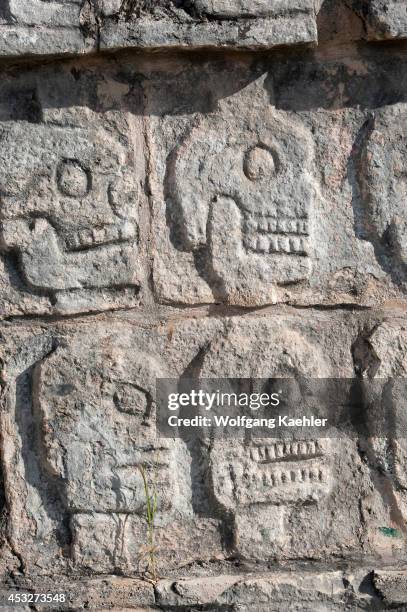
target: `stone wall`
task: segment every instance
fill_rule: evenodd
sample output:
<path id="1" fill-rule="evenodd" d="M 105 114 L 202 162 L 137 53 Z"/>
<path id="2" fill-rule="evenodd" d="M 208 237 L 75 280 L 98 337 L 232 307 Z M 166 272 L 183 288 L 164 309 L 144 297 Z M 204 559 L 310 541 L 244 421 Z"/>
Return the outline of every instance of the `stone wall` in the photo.
<path id="1" fill-rule="evenodd" d="M 155 382 L 157 377 L 407 377 L 407 212 L 407 1 L 393 0 L 4 0 L 0 5 L 0 433 L 1 437 L 0 526 L 2 597 L 13 590 L 69 593 L 69 605 L 54 609 L 220 610 L 322 610 L 391 609 L 406 604 L 407 443 L 401 439 L 346 439 L 257 445 L 161 440 L 155 434 Z M 148 561 L 145 497 L 140 463 L 155 476 L 158 503 L 155 533 L 158 582 L 145 580 Z"/>

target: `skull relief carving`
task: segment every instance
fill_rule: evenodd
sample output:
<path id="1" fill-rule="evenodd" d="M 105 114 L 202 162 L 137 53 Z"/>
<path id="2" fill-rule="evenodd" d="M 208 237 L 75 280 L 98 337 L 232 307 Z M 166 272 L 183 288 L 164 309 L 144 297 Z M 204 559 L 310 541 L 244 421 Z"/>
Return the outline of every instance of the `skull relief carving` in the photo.
<path id="1" fill-rule="evenodd" d="M 141 353 L 137 356 L 107 340 L 103 349 L 89 347 L 89 352 L 79 356 L 62 347 L 38 366 L 39 403 L 45 452 L 45 461 L 48 472 L 65 484 L 68 510 L 73 513 L 91 512 L 112 513 L 143 513 L 145 502 L 143 482 L 138 466 L 144 464 L 159 493 L 159 508 L 168 511 L 175 506 L 177 485 L 171 465 L 174 459 L 170 442 L 155 439 L 153 424 L 155 384 L 156 376 L 163 376 L 164 366 L 147 354 Z"/>
<path id="2" fill-rule="evenodd" d="M 167 172 L 167 200 L 173 232 L 173 240 L 178 248 L 204 257 L 207 265 L 207 280 L 212 288 L 227 296 L 240 288 L 257 295 L 267 286 L 287 284 L 307 279 L 311 271 L 312 241 L 312 207 L 316 191 L 310 175 L 310 165 L 312 161 L 312 143 L 305 129 L 286 116 L 273 110 L 268 104 L 251 112 L 239 113 L 239 107 L 225 105 L 220 112 L 200 118 L 172 155 Z"/>
<path id="3" fill-rule="evenodd" d="M 307 440 L 281 440 L 270 438 L 258 438 L 227 440 L 215 437 L 210 453 L 211 485 L 215 499 L 227 516 L 234 516 L 234 539 L 237 550 L 243 553 L 269 555 L 275 546 L 287 550 L 289 535 L 285 526 L 286 515 L 294 508 L 319 504 L 329 495 L 333 485 L 331 450 L 331 441 L 327 439 Z M 252 328 L 249 324 L 231 324 L 229 332 L 206 355 L 201 378 L 219 377 L 282 378 L 294 378 L 305 376 L 320 378 L 329 376 L 329 364 L 315 346 L 293 329 L 282 329 L 265 321 Z M 299 402 L 303 394 L 300 381 L 296 381 Z"/>
<path id="4" fill-rule="evenodd" d="M 3 249 L 16 252 L 19 259 L 20 271 L 27 286 L 35 291 L 60 291 L 74 289 L 136 285 L 134 268 L 137 254 L 137 189 L 133 166 L 134 161 L 131 149 L 123 140 L 115 139 L 101 127 L 78 128 L 37 125 L 21 122 L 0 127 L 0 139 L 2 146 L 0 178 L 0 199 L 1 241 Z"/>

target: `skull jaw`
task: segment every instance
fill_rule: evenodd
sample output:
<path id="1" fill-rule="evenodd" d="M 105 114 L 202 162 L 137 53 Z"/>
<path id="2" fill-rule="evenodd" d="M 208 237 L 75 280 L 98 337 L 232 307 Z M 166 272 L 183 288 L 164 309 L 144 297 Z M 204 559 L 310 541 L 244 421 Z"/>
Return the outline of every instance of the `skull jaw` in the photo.
<path id="1" fill-rule="evenodd" d="M 268 248 L 261 249 L 260 235 L 255 236 L 252 251 L 249 242 L 250 237 L 243 220 L 241 211 L 233 199 L 220 196 L 212 210 L 209 221 L 209 243 L 208 248 L 213 272 L 216 282 L 215 292 L 219 291 L 220 297 L 247 304 L 272 301 L 277 286 L 283 286 L 305 281 L 309 278 L 312 270 L 312 263 L 308 253 L 309 247 L 308 236 L 304 234 L 290 237 L 273 235 L 264 237 Z M 274 252 L 267 252 L 273 243 L 277 245 Z M 306 222 L 301 221 L 304 232 Z"/>
<path id="2" fill-rule="evenodd" d="M 218 447 L 214 452 L 212 478 L 215 498 L 226 513 L 232 513 L 234 520 L 234 545 L 237 551 L 244 556 L 264 559 L 274 554 L 290 554 L 290 537 L 285 524 L 286 515 L 290 508 L 313 504 L 317 505 L 329 495 L 333 484 L 331 463 L 326 453 L 330 447 L 326 440 L 286 443 L 265 440 L 263 444 L 251 444 L 247 449 L 246 453 Z"/>

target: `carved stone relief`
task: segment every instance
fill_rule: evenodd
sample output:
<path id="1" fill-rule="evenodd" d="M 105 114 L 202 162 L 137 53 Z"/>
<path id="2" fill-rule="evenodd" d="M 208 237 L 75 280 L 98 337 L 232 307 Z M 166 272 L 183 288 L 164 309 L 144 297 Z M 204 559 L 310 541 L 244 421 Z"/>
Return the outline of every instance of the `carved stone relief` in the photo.
<path id="1" fill-rule="evenodd" d="M 217 437 L 216 433 L 210 456 L 211 478 L 215 499 L 234 525 L 233 532 L 235 546 L 240 553 L 260 557 L 271 550 L 290 555 L 292 545 L 284 525 L 292 506 L 299 514 L 301 505 L 318 505 L 323 499 L 328 497 L 334 484 L 333 480 L 331 440 L 324 439 L 293 442 L 270 438 L 227 441 Z M 265 322 L 256 326 L 231 324 L 230 330 L 221 341 L 223 351 L 219 352 L 218 341 L 206 356 L 201 377 L 272 377 L 279 378 L 305 376 L 328 377 L 331 371 L 328 357 L 323 354 L 295 329 L 283 328 Z M 249 521 L 252 528 L 246 529 Z"/>
<path id="2" fill-rule="evenodd" d="M 209 287 L 214 300 L 247 304 L 273 302 L 280 288 L 308 281 L 312 271 L 314 252 L 314 212 L 318 190 L 312 175 L 313 143 L 309 131 L 298 119 L 275 110 L 268 101 L 263 77 L 221 103 L 219 111 L 197 116 L 168 156 L 164 188 L 167 221 L 174 254 L 185 253 L 193 260 L 200 283 L 190 274 L 187 279 L 197 287 L 188 292 L 187 286 L 177 297 L 181 300 L 194 300 L 193 293 L 200 294 L 203 281 Z M 157 287 L 162 286 L 165 262 L 161 263 L 157 254 L 155 275 Z M 248 99 L 252 99 L 252 109 L 247 107 Z"/>
<path id="3" fill-rule="evenodd" d="M 143 161 L 138 148 L 139 142 L 133 142 L 132 131 L 124 115 L 109 112 L 103 117 L 93 113 L 85 122 L 79 109 L 72 108 L 64 112 L 44 108 L 44 119 L 34 123 L 27 121 L 4 122 L 0 124 L 1 159 L 0 180 L 0 251 L 16 279 L 14 285 L 20 286 L 20 296 L 28 295 L 33 308 L 46 299 L 59 310 L 70 301 L 70 309 L 81 309 L 81 301 L 93 302 L 96 309 L 105 310 L 121 293 L 124 303 L 128 302 L 128 294 L 133 294 L 133 303 L 137 303 L 142 277 L 139 237 L 140 182 L 143 176 Z"/>
<path id="4" fill-rule="evenodd" d="M 151 341 L 134 332 L 122 333 L 117 327 L 111 336 L 95 327 L 94 332 L 64 337 L 39 335 L 28 339 L 25 347 L 20 346 L 2 374 L 7 386 L 3 393 L 2 430 L 6 436 L 3 444 L 6 494 L 10 514 L 9 537 L 16 554 L 20 555 L 29 541 L 29 553 L 24 556 L 27 567 L 39 566 L 42 571 L 59 570 L 138 573 L 149 567 L 150 551 L 147 534 L 145 477 L 158 502 L 155 523 L 157 568 L 175 567 L 182 555 L 194 558 L 194 540 L 204 533 L 206 540 L 205 555 L 220 554 L 222 549 L 218 520 L 194 516 L 191 504 L 191 484 L 188 452 L 182 440 L 160 440 L 155 433 L 155 378 L 170 375 L 157 351 L 149 352 Z M 180 548 L 176 543 L 180 537 L 183 543 Z"/>
<path id="5" fill-rule="evenodd" d="M 360 188 L 359 232 L 362 238 L 369 241 L 374 245 L 376 256 L 382 267 L 392 275 L 398 283 L 405 285 L 407 270 L 407 217 L 404 204 L 407 196 L 407 173 L 405 168 L 407 159 L 407 112 L 403 104 L 397 104 L 374 112 L 362 131 L 358 167 L 358 177 Z"/>

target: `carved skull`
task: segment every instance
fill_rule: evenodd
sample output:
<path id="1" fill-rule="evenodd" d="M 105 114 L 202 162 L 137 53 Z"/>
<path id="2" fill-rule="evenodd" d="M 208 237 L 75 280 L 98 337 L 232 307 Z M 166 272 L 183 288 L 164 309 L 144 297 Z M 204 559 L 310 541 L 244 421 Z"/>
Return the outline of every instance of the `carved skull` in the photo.
<path id="1" fill-rule="evenodd" d="M 333 484 L 330 439 L 295 441 L 278 440 L 271 438 L 245 440 L 215 439 L 211 452 L 211 481 L 216 501 L 227 515 L 233 515 L 235 523 L 234 536 L 237 549 L 267 555 L 275 545 L 282 547 L 286 545 L 287 533 L 284 524 L 286 510 L 290 507 L 316 505 L 329 495 Z M 329 364 L 320 352 L 305 338 L 293 329 L 283 329 L 264 321 L 255 327 L 249 325 L 231 326 L 226 336 L 220 340 L 221 351 L 218 342 L 206 356 L 201 374 L 202 378 L 220 377 L 279 378 L 294 378 L 305 376 L 320 378 L 329 377 Z M 294 383 L 290 388 L 297 398 L 296 388 Z M 298 387 L 298 401 L 303 396 Z"/>
<path id="2" fill-rule="evenodd" d="M 0 200 L 1 240 L 4 249 L 17 251 L 24 280 L 30 287 L 41 290 L 60 290 L 133 284 L 133 268 L 137 235 L 136 182 L 132 172 L 134 161 L 130 146 L 100 127 L 81 128 L 48 126 L 20 122 L 0 125 L 1 158 L 0 169 Z"/>
<path id="3" fill-rule="evenodd" d="M 97 347 L 91 342 L 84 347 L 84 341 L 78 338 L 68 347 L 60 347 L 38 366 L 36 374 L 38 383 L 38 407 L 41 417 L 45 464 L 49 473 L 65 485 L 65 496 L 68 510 L 72 513 L 82 512 L 143 514 L 146 501 L 142 475 L 138 466 L 144 466 L 150 482 L 154 482 L 160 510 L 170 511 L 182 497 L 177 495 L 177 485 L 173 442 L 157 440 L 153 426 L 155 409 L 155 382 L 157 376 L 163 376 L 164 366 L 146 353 L 135 352 L 134 347 L 119 346 L 114 338 L 104 338 Z"/>
<path id="4" fill-rule="evenodd" d="M 220 112 L 200 119 L 173 154 L 167 174 L 170 215 L 177 230 L 174 234 L 180 248 L 194 252 L 205 252 L 212 269 L 213 278 L 228 286 L 228 291 L 233 291 L 233 286 L 246 283 L 248 291 L 258 293 L 258 283 L 282 284 L 294 282 L 307 278 L 311 269 L 311 217 L 312 205 L 316 192 L 309 172 L 313 154 L 311 139 L 305 129 L 286 115 L 280 114 L 267 105 L 263 108 L 247 109 L 225 105 Z"/>

